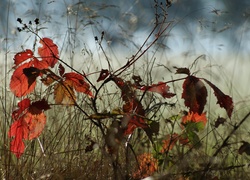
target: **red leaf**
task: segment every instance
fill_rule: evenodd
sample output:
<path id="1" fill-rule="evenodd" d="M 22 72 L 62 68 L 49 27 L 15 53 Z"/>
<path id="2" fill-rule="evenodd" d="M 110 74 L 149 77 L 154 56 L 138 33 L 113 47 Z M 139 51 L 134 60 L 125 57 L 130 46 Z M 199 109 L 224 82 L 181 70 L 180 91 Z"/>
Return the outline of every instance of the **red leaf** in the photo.
<path id="1" fill-rule="evenodd" d="M 67 81 L 68 80 L 72 81 L 73 85 L 72 83 L 74 89 L 78 92 L 82 92 L 90 96 L 91 97 L 93 97 L 93 95 L 91 91 L 90 90 L 90 85 L 86 82 L 85 81 L 83 76 L 77 73 L 72 72 L 70 73 L 66 73 L 62 76 L 65 77 Z"/>
<path id="2" fill-rule="evenodd" d="M 170 87 L 167 84 L 163 82 L 158 82 L 158 84 L 153 84 L 150 86 L 143 86 L 139 89 L 141 90 L 155 92 L 160 94 L 165 98 L 170 98 L 176 95 L 174 93 L 170 93 L 169 91 Z"/>
<path id="3" fill-rule="evenodd" d="M 14 57 L 14 64 L 17 66 L 26 60 L 30 58 L 33 58 L 33 53 L 30 49 L 26 49 L 25 51 L 17 53 Z"/>
<path id="4" fill-rule="evenodd" d="M 42 61 L 38 60 L 35 56 L 32 61 L 34 63 L 32 65 L 38 69 L 42 70 L 43 69 L 47 69 L 49 66 L 48 62 L 44 61 Z"/>
<path id="5" fill-rule="evenodd" d="M 15 154 L 17 158 L 20 158 L 23 153 L 25 149 L 25 145 L 22 139 L 18 137 L 16 137 L 11 141 L 10 146 L 10 151 Z"/>
<path id="6" fill-rule="evenodd" d="M 51 108 L 50 107 L 48 103 L 45 99 L 42 99 L 42 100 L 34 102 L 30 105 L 29 110 L 32 114 L 41 114 L 42 112 L 47 110 Z"/>
<path id="7" fill-rule="evenodd" d="M 59 65 L 59 72 L 60 76 L 63 76 L 64 72 L 65 74 L 65 69 L 60 63 Z"/>
<path id="8" fill-rule="evenodd" d="M 28 87 L 29 87 L 35 82 L 37 77 L 39 76 L 41 71 L 38 69 L 34 67 L 28 67 L 30 68 L 25 68 L 24 67 L 23 72 L 28 79 Z"/>
<path id="9" fill-rule="evenodd" d="M 31 140 L 38 137 L 40 135 L 44 128 L 46 123 L 46 117 L 44 113 L 36 114 L 34 115 L 30 113 L 27 113 L 24 117 L 23 121 L 24 120 L 27 124 L 28 130 L 28 136 L 26 137 L 22 137 L 25 139 Z"/>
<path id="10" fill-rule="evenodd" d="M 11 152 L 13 152 L 16 156 L 18 159 L 23 154 L 25 147 L 23 140 L 24 137 L 27 137 L 28 133 L 27 125 L 23 122 L 23 118 L 20 118 L 20 119 L 16 121 L 12 124 L 8 133 L 9 137 L 13 137 L 15 138 L 11 141 L 10 148 Z"/>
<path id="11" fill-rule="evenodd" d="M 215 97 L 216 95 L 218 102 L 217 100 L 217 104 L 218 104 L 226 110 L 229 117 L 231 117 L 233 109 L 234 109 L 233 102 L 232 98 L 229 96 L 224 94 L 222 91 L 209 81 L 205 79 L 204 80 L 214 91 Z"/>
<path id="12" fill-rule="evenodd" d="M 148 128 L 148 126 L 145 122 L 143 118 L 137 115 L 133 115 L 127 114 L 123 116 L 122 121 L 123 121 L 122 123 L 126 128 L 124 132 L 124 135 L 128 135 L 133 133 L 133 132 L 136 128 L 140 128 L 144 129 Z M 127 125 L 126 123 L 127 121 Z"/>
<path id="13" fill-rule="evenodd" d="M 182 117 L 182 123 L 185 124 L 189 122 L 196 122 L 194 123 L 202 122 L 204 126 L 204 128 L 207 122 L 206 113 L 202 113 L 200 116 L 198 113 L 188 112 L 188 113 L 187 115 Z"/>
<path id="14" fill-rule="evenodd" d="M 102 69 L 98 79 L 97 78 L 97 82 L 98 82 L 105 79 L 110 73 L 109 72 L 107 69 Z"/>
<path id="15" fill-rule="evenodd" d="M 139 127 L 143 128 L 144 130 L 149 128 L 145 121 L 143 117 L 145 116 L 145 112 L 142 105 L 139 100 L 136 99 L 136 95 L 134 91 L 133 90 L 132 85 L 129 81 L 125 82 L 120 78 L 116 77 L 113 78 L 113 79 L 116 84 L 121 90 L 122 98 L 125 103 L 123 106 L 123 112 L 125 113 L 122 119 L 122 127 L 126 129 L 125 130 L 124 135 L 132 134 L 135 129 Z M 149 133 L 148 136 L 150 136 Z"/>
<path id="16" fill-rule="evenodd" d="M 26 98 L 24 99 L 18 103 L 18 106 L 20 111 L 24 111 L 26 109 L 30 106 L 30 99 Z"/>
<path id="17" fill-rule="evenodd" d="M 12 114 L 12 118 L 15 120 L 19 119 L 19 118 L 22 114 L 23 112 L 29 108 L 30 104 L 30 100 L 27 98 L 25 99 L 24 99 L 18 103 L 18 106 L 19 108 L 13 111 Z"/>
<path id="18" fill-rule="evenodd" d="M 25 74 L 23 72 L 24 69 L 27 68 L 31 67 L 31 62 L 30 62 L 19 66 L 14 72 L 12 75 L 10 84 L 10 88 L 12 92 L 13 92 L 15 96 L 20 97 L 28 94 L 34 90 L 36 83 L 36 81 L 30 81 L 30 85 L 29 82 L 29 80 Z"/>
<path id="19" fill-rule="evenodd" d="M 12 112 L 12 118 L 16 121 L 12 124 L 9 130 L 8 135 L 10 137 L 14 137 L 14 138 L 11 142 L 11 146 L 10 148 L 13 153 L 19 158 L 23 153 L 25 148 L 25 143 L 24 145 L 23 140 L 30 140 L 35 138 L 39 136 L 43 130 L 46 123 L 46 117 L 44 113 L 42 111 L 48 109 L 48 106 L 45 100 L 38 101 L 33 103 L 30 106 L 30 101 L 29 99 L 25 99 L 18 103 L 18 106 L 20 108 Z M 37 113 L 40 112 L 39 114 L 32 114 L 35 108 Z M 42 108 L 42 110 L 41 109 L 38 108 Z"/>
<path id="20" fill-rule="evenodd" d="M 59 56 L 58 48 L 56 44 L 54 44 L 52 40 L 49 38 L 44 38 L 40 40 L 40 42 L 42 45 L 42 47 L 39 47 L 38 50 L 38 54 L 42 57 L 42 61 L 43 61 L 47 62 L 49 66 L 53 68 L 56 63 L 57 63 Z"/>
<path id="21" fill-rule="evenodd" d="M 183 90 L 182 97 L 186 106 L 189 107 L 189 111 L 195 113 L 202 114 L 204 107 L 206 103 L 207 94 L 207 90 L 203 82 L 199 79 L 193 76 L 188 76 L 185 80 L 183 84 Z"/>

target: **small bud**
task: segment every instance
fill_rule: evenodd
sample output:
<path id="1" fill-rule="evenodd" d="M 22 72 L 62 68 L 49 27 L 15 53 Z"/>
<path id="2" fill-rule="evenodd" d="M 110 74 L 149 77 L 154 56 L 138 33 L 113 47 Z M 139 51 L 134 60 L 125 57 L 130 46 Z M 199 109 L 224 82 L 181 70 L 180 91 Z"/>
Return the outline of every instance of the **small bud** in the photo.
<path id="1" fill-rule="evenodd" d="M 17 28 L 17 29 L 20 33 L 22 30 L 22 29 L 18 27 Z"/>
<path id="2" fill-rule="evenodd" d="M 37 17 L 34 21 L 37 26 L 39 23 L 39 19 Z"/>
<path id="3" fill-rule="evenodd" d="M 17 18 L 17 21 L 21 24 L 22 23 L 22 19 L 21 18 Z"/>

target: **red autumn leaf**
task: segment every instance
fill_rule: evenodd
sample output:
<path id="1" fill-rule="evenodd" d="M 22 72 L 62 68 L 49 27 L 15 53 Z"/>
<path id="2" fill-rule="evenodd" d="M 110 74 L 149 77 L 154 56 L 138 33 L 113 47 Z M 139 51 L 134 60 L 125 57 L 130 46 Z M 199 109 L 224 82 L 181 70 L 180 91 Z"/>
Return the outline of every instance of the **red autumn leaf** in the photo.
<path id="1" fill-rule="evenodd" d="M 34 102 L 30 105 L 29 110 L 32 114 L 41 114 L 42 112 L 47 110 L 51 108 L 50 107 L 48 103 L 45 99 L 42 99 L 42 100 Z"/>
<path id="2" fill-rule="evenodd" d="M 52 40 L 49 38 L 44 38 L 40 40 L 40 42 L 42 45 L 42 47 L 39 47 L 38 49 L 38 53 L 41 57 L 43 62 L 44 61 L 46 62 L 50 65 L 49 66 L 53 68 L 56 63 L 57 63 L 59 56 L 58 48 L 56 44 L 54 44 Z"/>
<path id="3" fill-rule="evenodd" d="M 23 131 L 24 129 L 22 127 L 22 121 L 15 121 L 12 125 L 8 133 L 9 137 L 13 137 L 14 135 L 14 137 L 11 142 L 10 145 L 10 151 L 15 154 L 17 158 L 20 158 L 23 153 L 25 149 L 25 145 L 23 141 L 23 137 L 25 132 Z"/>
<path id="4" fill-rule="evenodd" d="M 72 105 L 76 103 L 75 102 L 76 98 L 75 93 L 72 86 L 72 81 L 68 80 L 66 80 L 61 82 L 60 82 L 55 85 L 54 88 L 54 95 L 55 103 L 60 104 Z"/>
<path id="5" fill-rule="evenodd" d="M 182 117 L 182 123 L 185 124 L 189 122 L 193 122 L 197 123 L 202 122 L 204 126 L 205 126 L 207 122 L 206 113 L 198 114 L 199 113 L 189 112 L 188 113 L 187 115 Z"/>
<path id="6" fill-rule="evenodd" d="M 206 103 L 207 94 L 207 90 L 204 84 L 200 79 L 193 76 L 188 76 L 185 80 L 183 84 L 183 90 L 182 97 L 186 106 L 189 107 L 189 111 L 192 112 L 200 114 L 202 114 L 203 110 Z"/>
<path id="7" fill-rule="evenodd" d="M 14 57 L 14 62 L 16 66 L 13 68 L 16 68 L 22 64 L 22 63 L 26 61 L 26 63 L 30 63 L 30 68 L 31 66 L 41 70 L 44 69 L 48 68 L 49 67 L 49 63 L 46 61 L 40 61 L 35 57 L 34 56 L 33 52 L 30 50 L 28 49 L 25 51 L 17 53 Z"/>
<path id="8" fill-rule="evenodd" d="M 174 93 L 170 93 L 169 90 L 170 88 L 166 83 L 162 82 L 158 82 L 158 84 L 153 84 L 150 86 L 144 86 L 140 87 L 140 90 L 147 91 L 155 92 L 160 94 L 165 98 L 170 98 L 176 95 Z"/>
<path id="9" fill-rule="evenodd" d="M 31 65 L 38 69 L 43 70 L 41 69 L 46 69 L 50 66 L 48 62 L 47 61 L 39 60 L 35 57 L 34 57 L 32 61 L 33 64 Z"/>
<path id="10" fill-rule="evenodd" d="M 36 83 L 36 81 L 30 81 L 29 83 L 29 78 L 24 74 L 23 70 L 26 68 L 27 68 L 31 67 L 31 62 L 20 65 L 17 69 L 16 69 L 12 75 L 10 83 L 10 88 L 12 92 L 13 92 L 15 96 L 20 97 L 21 97 L 28 94 L 34 90 Z"/>
<path id="11" fill-rule="evenodd" d="M 91 97 L 93 97 L 93 95 L 91 91 L 90 90 L 90 85 L 85 81 L 83 76 L 77 73 L 72 72 L 70 73 L 66 73 L 62 76 L 67 80 L 72 82 L 72 85 L 74 89 L 78 92 L 82 92 L 90 96 Z"/>
<path id="12" fill-rule="evenodd" d="M 18 53 L 14 56 L 15 70 L 11 77 L 10 88 L 13 93 L 18 97 L 24 96 L 30 93 L 34 90 L 36 83 L 36 78 L 40 75 L 42 71 L 39 70 L 47 69 L 49 66 L 52 67 L 57 63 L 58 55 L 58 49 L 51 39 L 47 38 L 44 38 L 39 41 L 42 43 L 43 47 L 38 48 L 38 52 L 41 57 L 42 55 L 42 59 L 40 62 L 35 56 L 34 58 L 33 52 L 29 49 L 26 50 Z"/>
<path id="13" fill-rule="evenodd" d="M 34 67 L 30 67 L 28 68 L 24 68 L 23 70 L 23 74 L 25 74 L 25 75 L 28 79 L 28 87 L 29 87 L 35 82 L 37 77 L 39 76 L 41 71 L 38 69 Z"/>
<path id="14" fill-rule="evenodd" d="M 33 58 L 33 53 L 30 49 L 26 49 L 25 51 L 17 53 L 14 57 L 14 64 L 17 66 L 21 64 L 23 62 L 30 58 Z"/>
<path id="15" fill-rule="evenodd" d="M 132 116 L 128 114 L 125 114 L 122 119 L 123 123 L 126 121 L 128 121 L 127 126 L 126 124 L 126 128 L 124 132 L 124 135 L 127 135 L 132 134 L 135 129 L 139 127 L 143 129 L 149 128 L 148 127 L 148 126 L 145 122 L 145 120 L 141 117 L 140 117 L 137 115 L 132 115 Z"/>
<path id="16" fill-rule="evenodd" d="M 234 109 L 233 101 L 231 97 L 227 95 L 225 95 L 222 91 L 209 81 L 205 79 L 204 80 L 214 91 L 215 96 L 216 96 L 218 101 L 217 102 L 220 106 L 221 107 L 225 109 L 229 117 L 231 117 L 233 109 Z"/>
<path id="17" fill-rule="evenodd" d="M 107 69 L 102 69 L 98 79 L 97 78 L 97 82 L 104 80 L 110 73 L 109 72 Z"/>
<path id="18" fill-rule="evenodd" d="M 27 98 L 24 99 L 18 103 L 18 109 L 14 110 L 12 113 L 12 118 L 15 120 L 19 119 L 20 116 L 24 113 L 25 113 L 28 108 L 29 108 L 30 104 L 30 100 Z"/>
<path id="19" fill-rule="evenodd" d="M 125 135 L 132 134 L 135 129 L 139 127 L 143 128 L 144 130 L 149 128 L 145 121 L 143 117 L 145 116 L 145 112 L 141 103 L 136 99 L 136 95 L 132 85 L 129 81 L 124 82 L 121 78 L 115 77 L 113 79 L 116 84 L 121 90 L 121 92 L 122 98 L 125 103 L 123 106 L 123 112 L 125 113 L 122 119 L 122 127 L 124 127 L 126 128 L 124 134 Z M 145 131 L 148 135 L 150 137 L 149 131 Z"/>
<path id="20" fill-rule="evenodd" d="M 43 108 L 43 110 L 45 110 L 49 107 L 44 107 L 45 101 L 45 100 L 35 102 L 31 104 L 29 99 L 25 99 L 18 103 L 18 105 L 19 109 L 18 109 L 14 111 L 13 110 L 12 117 L 15 121 L 14 122 L 11 126 L 9 130 L 8 135 L 10 137 L 14 137 L 10 145 L 10 149 L 16 156 L 18 159 L 23 154 L 25 147 L 23 140 L 30 140 L 36 138 L 40 135 L 43 130 L 46 123 L 46 117 L 42 110 L 36 112 L 41 112 L 38 114 L 33 114 L 34 108 Z"/>
<path id="21" fill-rule="evenodd" d="M 58 66 L 60 76 L 63 76 L 65 72 L 65 68 L 61 65 L 63 64 L 59 64 L 59 68 Z"/>
<path id="22" fill-rule="evenodd" d="M 23 120 L 27 123 L 28 132 L 28 136 L 23 138 L 26 139 L 31 140 L 38 137 L 42 132 L 45 126 L 46 122 L 46 117 L 44 113 L 37 114 L 33 114 L 29 112 L 26 114 L 25 115 Z"/>

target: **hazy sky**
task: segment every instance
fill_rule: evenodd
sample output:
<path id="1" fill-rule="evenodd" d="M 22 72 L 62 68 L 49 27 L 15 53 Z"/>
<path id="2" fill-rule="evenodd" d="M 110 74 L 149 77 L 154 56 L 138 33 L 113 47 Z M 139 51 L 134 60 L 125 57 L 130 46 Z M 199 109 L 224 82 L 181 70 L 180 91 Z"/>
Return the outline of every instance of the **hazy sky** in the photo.
<path id="1" fill-rule="evenodd" d="M 0 0 L 0 10 L 0 37 L 1 41 L 0 46 L 0 53 L 4 54 L 8 51 L 11 61 L 13 55 L 20 50 L 33 47 L 35 36 L 30 33 L 22 32 L 17 32 L 17 27 L 23 26 L 15 20 L 20 17 L 24 23 L 33 22 L 32 26 L 35 30 L 34 19 L 39 18 L 40 22 L 39 29 L 39 35 L 49 37 L 53 39 L 59 47 L 62 56 L 68 54 L 72 57 L 78 53 L 90 53 L 83 50 L 90 49 L 94 54 L 99 50 L 94 38 L 96 36 L 100 37 L 103 30 L 105 33 L 103 47 L 111 47 L 106 51 L 116 54 L 129 52 L 127 58 L 138 49 L 152 29 L 155 18 L 155 4 L 154 0 L 90 0 Z M 245 56 L 248 61 L 250 49 L 249 43 L 250 39 L 249 28 L 250 4 L 250 0 L 173 0 L 173 5 L 169 8 L 167 21 L 171 22 L 171 26 L 167 30 L 163 39 L 162 38 L 159 46 L 165 59 L 170 54 L 185 55 L 193 55 L 196 57 L 202 54 L 213 57 L 216 62 L 216 56 L 223 57 L 229 65 L 234 68 L 242 62 L 237 61 Z M 230 56 L 230 60 L 226 59 Z"/>
<path id="2" fill-rule="evenodd" d="M 131 35 L 136 35 L 139 42 L 141 32 L 147 33 L 151 30 L 154 19 L 154 6 L 155 4 L 153 0 L 130 0 L 126 1 L 118 0 L 105 1 L 99 0 L 84 1 L 78 0 L 3 0 L 0 2 L 1 12 L 1 27 L 0 31 L 2 40 L 6 37 L 8 30 L 8 37 L 11 38 L 9 44 L 14 47 L 20 42 L 25 43 L 27 36 L 16 32 L 16 27 L 20 26 L 16 20 L 19 16 L 25 22 L 32 21 L 36 18 L 40 18 L 41 27 L 47 28 L 43 33 L 54 38 L 65 38 L 72 33 L 76 33 L 87 41 L 97 35 L 102 31 L 106 32 L 106 40 L 110 41 L 114 45 L 121 43 Z M 246 0 L 239 1 L 231 0 L 217 1 L 219 0 L 175 0 L 173 4 L 169 9 L 169 15 L 168 20 L 173 22 L 173 26 L 168 34 L 172 35 L 166 40 L 166 44 L 173 51 L 180 48 L 190 48 L 190 45 L 195 45 L 197 50 L 220 51 L 231 48 L 233 49 L 242 48 L 248 51 L 247 43 L 249 39 L 249 27 L 250 3 Z M 193 49 L 185 49 L 190 52 Z"/>

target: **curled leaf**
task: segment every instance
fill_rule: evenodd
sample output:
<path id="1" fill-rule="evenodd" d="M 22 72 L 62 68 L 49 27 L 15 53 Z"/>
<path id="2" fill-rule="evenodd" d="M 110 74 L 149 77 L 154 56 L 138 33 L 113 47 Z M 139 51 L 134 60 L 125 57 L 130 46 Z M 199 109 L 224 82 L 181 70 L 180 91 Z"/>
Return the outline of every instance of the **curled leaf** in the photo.
<path id="1" fill-rule="evenodd" d="M 155 92 L 160 94 L 165 98 L 170 98 L 176 95 L 174 93 L 170 93 L 169 90 L 170 88 L 166 83 L 162 82 L 158 82 L 158 84 L 153 84 L 150 86 L 144 86 L 140 87 L 140 90 L 147 91 Z"/>
<path id="2" fill-rule="evenodd" d="M 183 90 L 182 97 L 186 106 L 189 107 L 189 111 L 195 113 L 202 114 L 204 107 L 206 103 L 207 94 L 207 90 L 204 84 L 200 79 L 193 76 L 188 76 L 185 80 L 183 84 Z"/>
<path id="3" fill-rule="evenodd" d="M 238 151 L 238 153 L 242 155 L 244 152 L 248 155 L 250 155 L 250 144 L 248 142 L 244 141 L 241 142 L 244 144 L 241 145 Z"/>
<path id="4" fill-rule="evenodd" d="M 215 122 L 215 127 L 217 128 L 221 125 L 223 125 L 226 121 L 226 119 L 221 117 L 218 117 L 216 121 Z"/>
<path id="5" fill-rule="evenodd" d="M 121 95 L 124 102 L 123 109 L 124 114 L 122 120 L 121 126 L 125 129 L 124 135 L 128 135 L 133 133 L 133 132 L 136 128 L 140 127 L 145 130 L 150 139 L 150 135 L 148 130 L 147 132 L 146 129 L 150 129 L 149 128 L 145 121 L 143 117 L 145 116 L 145 111 L 141 103 L 136 97 L 135 90 L 134 92 L 133 86 L 130 81 L 124 81 L 120 78 L 114 76 L 113 80 L 116 84 L 121 90 Z"/>
<path id="6" fill-rule="evenodd" d="M 190 70 L 187 68 L 179 68 L 175 67 L 176 69 L 176 74 L 183 74 L 190 75 Z"/>
<path id="7" fill-rule="evenodd" d="M 59 68 L 58 66 L 60 76 L 63 76 L 65 72 L 65 68 L 61 65 L 63 64 L 59 64 Z"/>
<path id="8" fill-rule="evenodd" d="M 108 70 L 106 69 L 102 69 L 100 73 L 99 78 L 98 77 L 97 82 L 101 81 L 105 79 L 106 79 L 106 77 L 110 74 Z"/>
<path id="9" fill-rule="evenodd" d="M 209 81 L 205 79 L 204 80 L 214 91 L 215 96 L 216 96 L 218 101 L 217 102 L 220 106 L 221 107 L 225 109 L 227 113 L 228 116 L 231 117 L 233 109 L 234 109 L 233 101 L 231 97 L 227 95 L 225 95 L 222 91 Z"/>

